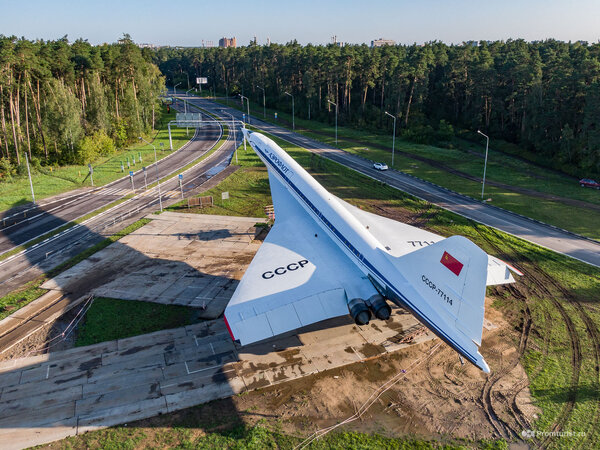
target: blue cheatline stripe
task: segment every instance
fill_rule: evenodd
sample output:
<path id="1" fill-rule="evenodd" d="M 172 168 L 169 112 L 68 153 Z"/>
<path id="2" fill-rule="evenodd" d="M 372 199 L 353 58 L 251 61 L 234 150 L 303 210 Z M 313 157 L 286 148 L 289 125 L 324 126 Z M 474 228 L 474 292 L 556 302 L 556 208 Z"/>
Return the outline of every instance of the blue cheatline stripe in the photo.
<path id="1" fill-rule="evenodd" d="M 399 291 L 344 237 L 316 207 L 291 181 L 257 144 L 253 144 L 262 155 L 276 173 L 281 176 L 292 189 L 315 214 L 340 241 L 348 250 L 352 253 L 371 271 L 390 288 L 409 308 L 414 313 L 425 322 L 445 341 L 453 347 L 459 350 L 472 362 L 477 366 L 478 359 L 473 357 L 470 353 L 457 343 L 434 323 L 427 318 L 418 308 Z"/>

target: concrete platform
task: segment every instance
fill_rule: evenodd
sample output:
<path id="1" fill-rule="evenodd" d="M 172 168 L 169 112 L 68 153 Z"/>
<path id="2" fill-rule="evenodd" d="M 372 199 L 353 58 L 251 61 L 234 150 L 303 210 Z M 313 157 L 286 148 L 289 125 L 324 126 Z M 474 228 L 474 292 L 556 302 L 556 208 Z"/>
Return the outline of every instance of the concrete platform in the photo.
<path id="1" fill-rule="evenodd" d="M 92 291 L 93 295 L 128 300 L 138 300 L 195 307 L 203 310 L 200 314 L 200 318 L 213 319 L 221 315 L 261 242 L 254 240 L 258 231 L 253 225 L 265 219 L 188 214 L 166 212 L 160 215 L 150 215 L 150 223 L 42 285 L 46 289 L 69 292 L 87 279 L 93 279 Z"/>
<path id="2" fill-rule="evenodd" d="M 208 321 L 200 324 L 74 349 L 0 363 L 0 440 L 3 449 L 21 448 L 49 442 L 86 431 L 128 422 L 178 410 L 245 391 L 283 382 L 398 350 L 411 344 L 402 341 L 415 330 L 421 328 L 413 317 L 396 308 L 389 322 L 375 321 L 364 327 L 358 327 L 346 316 L 316 324 L 289 335 L 247 347 L 237 348 L 230 339 L 222 320 Z M 418 342 L 433 338 L 428 333 L 418 333 L 409 341 Z"/>

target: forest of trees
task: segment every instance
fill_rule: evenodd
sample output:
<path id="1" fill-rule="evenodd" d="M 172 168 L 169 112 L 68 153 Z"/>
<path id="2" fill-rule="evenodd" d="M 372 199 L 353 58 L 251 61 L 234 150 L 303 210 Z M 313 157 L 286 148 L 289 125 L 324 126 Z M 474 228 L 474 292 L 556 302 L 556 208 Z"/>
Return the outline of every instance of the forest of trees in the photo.
<path id="1" fill-rule="evenodd" d="M 258 46 L 254 44 L 239 48 L 161 48 L 155 51 L 154 60 L 171 85 L 182 81 L 182 86 L 193 87 L 196 76 L 208 76 L 210 85 L 204 87 L 231 96 L 240 93 L 262 104 L 262 92 L 257 86 L 265 88 L 268 106 L 291 112 L 290 98 L 284 95 L 285 90 L 295 95 L 296 116 L 332 122 L 334 118 L 329 100 L 339 104 L 339 123 L 361 127 L 391 130 L 392 120 L 384 114 L 386 110 L 397 117 L 397 133 L 418 142 L 430 142 L 458 133 L 467 136 L 479 129 L 498 139 L 516 144 L 534 159 L 574 174 L 593 175 L 600 172 L 600 44 L 568 43 L 552 40 L 529 43 L 521 40 L 471 42 L 460 45 L 448 45 L 437 42 L 419 45 L 370 48 L 364 45 L 333 46 L 301 46 L 295 42 L 282 45 Z"/>
<path id="2" fill-rule="evenodd" d="M 152 60 L 151 52 L 140 49 L 127 34 L 118 43 L 93 46 L 83 39 L 69 43 L 66 37 L 55 41 L 33 41 L 0 35 L 0 173 L 5 177 L 23 169 L 24 153 L 36 165 L 87 163 L 99 155 L 109 154 L 136 138 L 143 132 L 149 132 L 161 113 L 158 107 L 159 96 L 164 90 L 164 78 Z"/>

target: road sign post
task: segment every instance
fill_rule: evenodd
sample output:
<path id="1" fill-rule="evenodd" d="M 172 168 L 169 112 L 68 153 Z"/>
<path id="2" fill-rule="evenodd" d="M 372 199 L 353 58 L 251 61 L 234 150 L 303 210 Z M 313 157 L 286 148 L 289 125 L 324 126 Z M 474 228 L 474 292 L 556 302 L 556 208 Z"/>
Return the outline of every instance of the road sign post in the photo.
<path id="1" fill-rule="evenodd" d="M 221 195 L 222 199 L 222 203 L 224 206 L 224 201 L 228 199 L 229 199 L 229 192 L 227 191 L 224 192 L 223 191 Z"/>
<path id="2" fill-rule="evenodd" d="M 121 162 L 121 172 L 124 172 L 124 165 L 122 161 Z"/>
<path id="3" fill-rule="evenodd" d="M 142 155 L 140 151 L 139 153 L 139 158 L 140 164 L 142 161 Z"/>
<path id="4" fill-rule="evenodd" d="M 179 185 L 181 192 L 181 196 L 183 200 L 184 197 L 183 188 L 182 186 L 183 174 L 179 174 L 178 177 L 179 181 Z"/>
<path id="5" fill-rule="evenodd" d="M 93 168 L 91 164 L 88 164 L 89 172 L 90 174 L 91 184 L 92 188 L 94 186 L 93 179 Z"/>
<path id="6" fill-rule="evenodd" d="M 133 176 L 134 172 L 132 171 L 130 171 L 129 174 L 131 182 L 133 192 L 135 193 L 135 190 Z"/>
<path id="7" fill-rule="evenodd" d="M 141 169 L 143 169 L 144 179 L 145 188 L 147 191 L 147 175 L 146 168 L 145 166 Z"/>

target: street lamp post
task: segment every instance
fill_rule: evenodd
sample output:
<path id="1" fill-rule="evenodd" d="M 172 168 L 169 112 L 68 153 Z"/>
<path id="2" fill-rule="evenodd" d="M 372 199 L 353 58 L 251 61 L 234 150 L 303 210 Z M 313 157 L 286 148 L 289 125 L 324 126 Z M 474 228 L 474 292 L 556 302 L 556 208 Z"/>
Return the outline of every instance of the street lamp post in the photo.
<path id="1" fill-rule="evenodd" d="M 484 168 L 482 184 L 482 191 L 481 196 L 483 202 L 484 194 L 485 182 L 487 163 L 488 155 L 489 141 L 489 137 L 485 134 L 483 133 L 479 130 L 477 130 L 477 133 L 480 134 L 486 138 L 486 146 L 485 157 Z"/>
<path id="2" fill-rule="evenodd" d="M 231 118 L 232 127 L 233 131 L 234 143 L 234 149 L 236 160 L 236 164 L 238 163 L 237 150 L 237 145 L 236 134 L 234 117 L 231 113 L 227 113 Z"/>
<path id="3" fill-rule="evenodd" d="M 158 163 L 157 158 L 156 147 L 152 144 L 144 139 L 143 139 L 140 135 L 139 140 L 144 142 L 152 146 L 154 150 L 155 160 L 155 168 L 157 181 L 158 189 L 158 194 L 160 209 L 161 213 L 163 211 L 162 200 L 161 192 L 160 187 L 160 182 L 158 170 Z"/>
<path id="4" fill-rule="evenodd" d="M 184 97 L 183 101 L 184 103 L 184 113 L 187 114 L 187 102 Z M 189 127 L 186 126 L 186 136 L 189 136 Z M 190 91 L 194 89 L 192 88 L 185 92 L 185 96 L 187 96 Z M 186 121 L 187 123 L 187 119 L 186 117 Z"/>
<path id="5" fill-rule="evenodd" d="M 257 85 L 256 87 L 262 90 L 263 94 L 263 117 L 266 118 L 266 107 L 265 94 L 265 90 L 264 88 Z"/>
<path id="6" fill-rule="evenodd" d="M 25 154 L 27 168 L 29 180 L 31 191 L 32 198 L 32 202 L 35 206 L 36 203 L 35 198 L 32 181 L 29 164 L 29 161 L 28 156 L 26 151 Z"/>
<path id="7" fill-rule="evenodd" d="M 243 95 L 239 94 L 242 99 L 242 111 L 243 109 L 243 100 L 246 99 L 247 105 L 247 123 L 250 124 L 250 120 L 249 105 L 249 99 Z"/>
<path id="8" fill-rule="evenodd" d="M 393 137 L 392 156 L 392 161 L 391 165 L 393 169 L 394 163 L 395 143 L 395 138 L 396 120 L 396 116 L 392 115 L 386 111 L 385 110 L 385 114 L 393 118 Z"/>
<path id="9" fill-rule="evenodd" d="M 336 110 L 335 121 L 335 139 L 336 147 L 338 144 L 338 132 L 337 128 L 338 118 L 338 107 L 337 103 L 335 103 L 329 100 L 327 100 L 328 102 L 329 103 L 335 106 Z"/>
<path id="10" fill-rule="evenodd" d="M 176 87 L 180 85 L 181 84 L 183 83 L 181 82 L 180 82 L 175 85 L 174 86 L 174 95 L 176 95 Z"/>
<path id="11" fill-rule="evenodd" d="M 294 96 L 291 94 L 287 92 L 284 93 L 292 98 L 292 120 L 293 130 L 295 130 L 295 115 L 294 100 Z"/>

